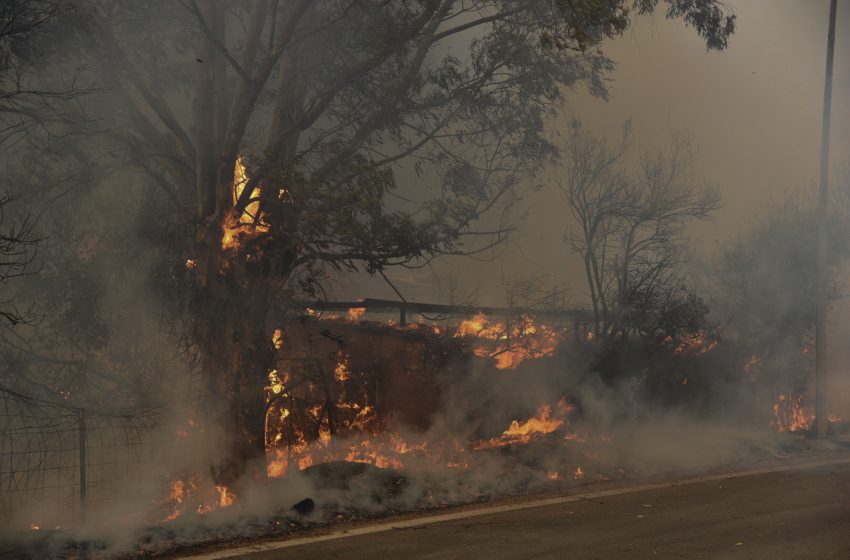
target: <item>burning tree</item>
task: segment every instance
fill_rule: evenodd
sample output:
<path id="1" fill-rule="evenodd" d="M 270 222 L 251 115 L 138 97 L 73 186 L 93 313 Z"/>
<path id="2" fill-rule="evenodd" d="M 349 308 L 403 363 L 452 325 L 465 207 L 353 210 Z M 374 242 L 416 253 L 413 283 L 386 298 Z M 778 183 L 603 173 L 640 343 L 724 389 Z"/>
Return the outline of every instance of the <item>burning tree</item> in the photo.
<path id="1" fill-rule="evenodd" d="M 708 312 L 698 297 L 685 288 L 677 269 L 681 262 L 684 228 L 691 219 L 707 219 L 720 204 L 717 189 L 693 184 L 686 175 L 690 156 L 689 143 L 680 139 L 675 140 L 671 152 L 641 156 L 636 174 L 625 172 L 623 163 L 629 146 L 630 127 L 625 126 L 620 144 L 611 149 L 604 139 L 592 137 L 577 120 L 572 124 L 565 152 L 565 168 L 559 187 L 578 225 L 577 231 L 568 233 L 567 239 L 583 260 L 594 316 L 593 332 L 604 341 L 629 332 L 636 332 L 656 342 L 695 330 L 699 319 Z"/>
<path id="2" fill-rule="evenodd" d="M 109 124 L 110 155 L 146 174 L 182 222 L 175 250 L 185 262 L 191 300 L 189 338 L 200 358 L 208 423 L 225 431 L 212 470 L 215 481 L 232 485 L 264 451 L 264 385 L 275 358 L 270 319 L 284 312 L 293 290 L 314 290 L 327 270 L 380 272 L 383 268 L 446 254 L 470 253 L 502 241 L 511 230 L 509 209 L 517 200 L 520 182 L 558 152 L 542 133 L 547 115 L 566 89 L 585 83 L 596 94 L 605 95 L 603 75 L 612 67 L 597 44 L 627 29 L 632 12 L 645 13 L 657 7 L 657 0 L 582 3 L 533 1 L 468 3 L 445 1 L 363 3 L 354 1 L 235 2 L 183 0 L 138 3 L 129 1 L 80 3 L 73 17 L 87 70 L 105 91 L 89 109 Z M 719 2 L 666 1 L 666 15 L 694 26 L 712 48 L 722 48 L 735 23 Z M 499 226 L 476 228 L 477 221 L 493 214 Z M 394 190 L 405 194 L 394 207 L 387 200 Z"/>

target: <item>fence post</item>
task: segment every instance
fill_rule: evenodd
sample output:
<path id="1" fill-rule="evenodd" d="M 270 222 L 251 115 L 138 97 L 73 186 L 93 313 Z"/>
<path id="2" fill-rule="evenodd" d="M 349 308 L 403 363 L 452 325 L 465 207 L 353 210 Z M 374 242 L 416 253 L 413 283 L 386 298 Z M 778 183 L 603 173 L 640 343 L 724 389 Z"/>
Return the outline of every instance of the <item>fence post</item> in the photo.
<path id="1" fill-rule="evenodd" d="M 87 482 L 86 477 L 87 473 L 86 436 L 85 410 L 80 408 L 78 419 L 79 455 L 79 485 L 80 507 L 80 518 L 81 524 L 85 518 L 87 496 Z"/>

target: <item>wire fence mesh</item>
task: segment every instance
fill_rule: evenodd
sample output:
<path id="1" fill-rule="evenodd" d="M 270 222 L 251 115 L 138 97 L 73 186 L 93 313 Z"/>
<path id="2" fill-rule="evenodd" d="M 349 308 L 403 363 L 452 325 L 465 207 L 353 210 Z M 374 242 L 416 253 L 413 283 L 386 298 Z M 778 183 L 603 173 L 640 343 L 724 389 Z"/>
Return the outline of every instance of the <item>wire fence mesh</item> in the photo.
<path id="1" fill-rule="evenodd" d="M 0 387 L 0 526 L 10 529 L 35 529 L 76 526 L 80 523 L 88 507 L 106 502 L 113 498 L 122 482 L 155 460 L 155 452 L 161 443 L 157 438 L 157 417 L 121 415 L 79 408 L 28 396 Z"/>

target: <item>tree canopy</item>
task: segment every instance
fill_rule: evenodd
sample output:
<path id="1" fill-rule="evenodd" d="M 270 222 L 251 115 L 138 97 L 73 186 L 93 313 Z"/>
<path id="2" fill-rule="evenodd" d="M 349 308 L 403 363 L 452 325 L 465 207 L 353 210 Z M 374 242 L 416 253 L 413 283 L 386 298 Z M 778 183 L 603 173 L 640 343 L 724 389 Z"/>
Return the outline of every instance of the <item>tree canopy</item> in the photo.
<path id="1" fill-rule="evenodd" d="M 217 480 L 234 481 L 263 449 L 263 386 L 277 354 L 270 337 L 297 291 L 314 292 L 330 270 L 379 272 L 392 265 L 418 266 L 439 255 L 472 253 L 502 242 L 515 226 L 512 213 L 528 177 L 556 158 L 559 150 L 546 133 L 546 125 L 570 90 L 583 87 L 604 98 L 607 77 L 614 66 L 601 49 L 604 41 L 625 32 L 634 17 L 664 7 L 666 17 L 681 19 L 706 40 L 707 48 L 722 48 L 734 28 L 734 16 L 718 1 L 641 1 L 441 0 L 366 2 L 359 0 L 290 1 L 156 0 L 150 2 L 82 0 L 67 3 L 62 15 L 64 49 L 50 51 L 43 64 L 65 79 L 69 73 L 97 90 L 66 109 L 64 118 L 43 135 L 44 147 L 21 158 L 31 185 L 53 204 L 72 194 L 111 187 L 116 198 L 142 184 L 146 194 L 133 193 L 147 214 L 138 217 L 156 255 L 155 277 L 192 363 L 200 368 L 207 421 L 229 430 L 212 471 Z M 132 253 L 133 243 L 120 237 L 129 225 L 121 223 L 116 237 L 100 241 Z M 77 243 L 75 259 L 93 261 L 87 243 Z M 123 216 L 99 216 L 90 208 L 83 213 L 120 222 Z"/>

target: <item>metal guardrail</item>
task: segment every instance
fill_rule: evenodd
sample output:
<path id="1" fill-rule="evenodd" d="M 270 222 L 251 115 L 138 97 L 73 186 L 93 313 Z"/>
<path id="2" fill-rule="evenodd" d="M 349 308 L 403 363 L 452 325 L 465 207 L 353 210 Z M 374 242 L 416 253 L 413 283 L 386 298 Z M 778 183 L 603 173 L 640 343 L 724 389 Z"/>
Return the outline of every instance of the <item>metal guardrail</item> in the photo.
<path id="1" fill-rule="evenodd" d="M 406 324 L 408 313 L 432 314 L 460 316 L 471 316 L 480 313 L 496 317 L 511 317 L 529 313 L 540 319 L 554 319 L 571 320 L 577 322 L 586 322 L 592 318 L 592 312 L 584 309 L 555 309 L 547 308 L 533 309 L 518 307 L 504 307 L 438 304 L 393 300 L 367 298 L 360 301 L 326 301 L 300 302 L 302 307 L 324 311 L 346 311 L 352 309 L 364 309 L 368 311 L 389 313 L 398 311 L 401 324 Z"/>

